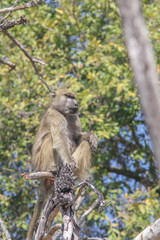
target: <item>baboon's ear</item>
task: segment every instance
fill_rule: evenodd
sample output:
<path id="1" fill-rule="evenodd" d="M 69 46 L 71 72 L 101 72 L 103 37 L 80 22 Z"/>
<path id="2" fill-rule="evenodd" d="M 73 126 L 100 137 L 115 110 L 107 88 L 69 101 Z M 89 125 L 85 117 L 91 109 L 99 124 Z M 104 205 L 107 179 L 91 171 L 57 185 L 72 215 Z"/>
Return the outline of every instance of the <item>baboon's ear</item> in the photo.
<path id="1" fill-rule="evenodd" d="M 56 96 L 56 92 L 51 92 L 50 95 L 51 99 L 54 99 Z"/>

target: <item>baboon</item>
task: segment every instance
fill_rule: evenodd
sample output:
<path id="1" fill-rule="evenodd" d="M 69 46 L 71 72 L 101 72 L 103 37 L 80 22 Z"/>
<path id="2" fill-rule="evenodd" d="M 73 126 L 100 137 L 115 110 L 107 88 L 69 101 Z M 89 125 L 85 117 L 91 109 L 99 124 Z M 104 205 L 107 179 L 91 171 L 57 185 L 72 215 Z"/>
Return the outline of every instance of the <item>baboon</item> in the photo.
<path id="1" fill-rule="evenodd" d="M 95 151 L 97 148 L 97 136 L 93 133 L 83 133 L 81 129 L 81 125 L 80 120 L 77 113 L 78 111 L 78 104 L 75 98 L 75 95 L 71 90 L 61 89 L 52 94 L 50 106 L 48 108 L 45 112 L 43 117 L 41 121 L 39 129 L 36 135 L 34 145 L 33 145 L 31 162 L 36 171 L 55 171 L 59 165 L 65 164 L 67 163 L 72 165 L 75 161 L 76 166 L 75 170 L 75 174 L 79 180 L 85 180 L 90 176 L 89 172 L 91 165 L 91 151 Z M 47 180 L 43 180 L 41 183 L 41 187 L 42 191 L 35 207 L 33 216 L 30 224 L 29 229 L 26 240 L 31 240 L 33 235 L 34 227 L 40 215 L 40 211 L 42 210 L 44 202 L 50 191 L 53 191 L 53 185 Z"/>

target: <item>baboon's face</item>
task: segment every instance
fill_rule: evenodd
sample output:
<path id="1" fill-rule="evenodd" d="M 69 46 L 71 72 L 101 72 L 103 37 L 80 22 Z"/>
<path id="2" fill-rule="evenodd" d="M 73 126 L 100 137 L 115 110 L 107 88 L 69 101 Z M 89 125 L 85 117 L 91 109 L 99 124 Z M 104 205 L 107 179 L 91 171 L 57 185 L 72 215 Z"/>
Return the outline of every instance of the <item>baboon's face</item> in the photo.
<path id="1" fill-rule="evenodd" d="M 75 98 L 75 97 L 65 94 L 61 96 L 62 102 L 64 102 L 64 108 L 63 113 L 66 114 L 75 114 L 78 110 L 78 104 Z"/>
<path id="2" fill-rule="evenodd" d="M 76 114 L 78 110 L 78 104 L 74 96 L 71 95 L 67 93 L 61 95 L 57 95 L 53 100 L 53 101 L 52 105 L 59 111 L 63 114 L 66 115 Z"/>

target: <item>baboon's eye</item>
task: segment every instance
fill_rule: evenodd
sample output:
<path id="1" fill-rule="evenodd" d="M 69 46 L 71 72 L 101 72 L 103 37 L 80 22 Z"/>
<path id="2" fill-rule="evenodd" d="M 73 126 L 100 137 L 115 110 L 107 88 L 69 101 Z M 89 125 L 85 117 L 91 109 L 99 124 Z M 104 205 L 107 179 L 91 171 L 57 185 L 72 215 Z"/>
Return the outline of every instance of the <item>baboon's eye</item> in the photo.
<path id="1" fill-rule="evenodd" d="M 68 98 L 74 99 L 76 98 L 72 96 L 67 94 L 64 94 L 64 96 L 66 96 Z"/>

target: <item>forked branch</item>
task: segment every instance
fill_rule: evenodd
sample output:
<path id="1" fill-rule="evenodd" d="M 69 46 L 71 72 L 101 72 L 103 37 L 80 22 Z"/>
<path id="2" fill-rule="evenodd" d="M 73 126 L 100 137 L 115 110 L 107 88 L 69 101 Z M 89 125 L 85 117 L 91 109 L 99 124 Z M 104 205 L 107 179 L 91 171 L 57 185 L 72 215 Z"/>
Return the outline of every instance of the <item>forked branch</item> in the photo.
<path id="1" fill-rule="evenodd" d="M 48 89 L 51 92 L 53 92 L 52 88 L 46 83 L 43 77 L 40 73 L 37 66 L 36 66 L 35 62 L 39 62 L 39 59 L 38 61 L 32 57 L 20 42 L 14 38 L 12 34 L 7 31 L 8 30 L 3 29 L 2 31 L 13 41 L 15 45 L 16 45 L 22 50 L 25 55 L 30 61 L 32 65 L 35 70 L 35 71 L 39 78 L 44 84 Z"/>
<path id="2" fill-rule="evenodd" d="M 14 27 L 15 25 L 24 24 L 25 24 L 27 20 L 25 16 L 21 16 L 20 19 L 13 19 L 10 21 L 8 21 L 6 20 L 11 13 L 11 12 L 24 9 L 27 8 L 34 7 L 46 1 L 47 0 L 43 0 L 33 1 L 34 0 L 30 1 L 21 6 L 16 6 L 18 2 L 19 1 L 15 1 L 15 3 L 13 6 L 13 7 L 1 9 L 0 12 L 0 13 L 4 13 L 8 12 L 8 13 L 5 17 L 0 20 L 0 33 L 1 31 L 4 33 L 13 41 L 15 45 L 16 45 L 22 50 L 25 55 L 30 61 L 35 71 L 39 78 L 48 89 L 51 92 L 53 92 L 52 88 L 48 85 L 44 79 L 35 63 L 39 63 L 44 65 L 48 65 L 47 64 L 43 62 L 43 61 L 32 57 L 20 42 L 13 37 L 12 34 L 7 31 L 7 29 Z M 14 69 L 15 67 L 16 66 L 12 64 L 3 60 L 1 60 L 1 63 L 5 64 L 11 67 L 10 71 Z"/>
<path id="3" fill-rule="evenodd" d="M 85 181 L 81 183 L 74 187 L 74 179 L 75 181 L 74 172 L 74 166 L 70 165 L 64 165 L 57 171 L 57 175 L 55 179 L 55 173 L 48 172 L 26 173 L 22 174 L 25 180 L 29 179 L 32 180 L 45 178 L 48 179 L 54 179 L 55 183 L 55 192 L 54 197 L 48 199 L 41 216 L 37 231 L 36 233 L 35 240 L 43 240 L 54 239 L 55 236 L 59 236 L 63 233 L 63 240 L 71 240 L 73 234 L 79 237 L 80 228 L 79 226 L 90 212 L 99 205 L 99 212 L 104 211 L 105 207 L 109 202 L 105 202 L 102 193 L 96 189 L 94 185 L 89 181 Z M 85 187 L 90 187 L 98 196 L 98 197 L 88 210 L 83 214 L 79 220 L 75 220 L 75 203 L 84 191 Z M 61 206 L 61 211 L 63 219 L 63 230 L 60 225 L 56 225 L 51 228 L 51 225 L 55 217 L 59 211 Z M 78 192 L 75 196 L 75 191 L 79 188 Z"/>

